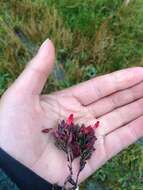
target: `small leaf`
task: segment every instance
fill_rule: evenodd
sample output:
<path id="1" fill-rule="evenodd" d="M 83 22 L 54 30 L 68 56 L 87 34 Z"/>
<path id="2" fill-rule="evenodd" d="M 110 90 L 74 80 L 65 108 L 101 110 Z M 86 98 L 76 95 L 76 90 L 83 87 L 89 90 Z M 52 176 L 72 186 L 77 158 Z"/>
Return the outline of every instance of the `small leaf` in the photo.
<path id="1" fill-rule="evenodd" d="M 47 129 L 43 129 L 42 132 L 45 133 L 50 133 L 48 132 L 52 129 L 50 128 L 45 128 Z"/>

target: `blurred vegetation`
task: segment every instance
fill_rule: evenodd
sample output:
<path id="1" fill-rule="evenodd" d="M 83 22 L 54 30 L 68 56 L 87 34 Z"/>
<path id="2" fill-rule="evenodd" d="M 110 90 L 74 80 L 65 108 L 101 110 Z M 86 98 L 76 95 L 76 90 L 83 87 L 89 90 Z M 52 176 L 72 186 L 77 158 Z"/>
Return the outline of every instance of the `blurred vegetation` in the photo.
<path id="1" fill-rule="evenodd" d="M 135 66 L 143 66 L 143 0 L 132 0 L 127 4 L 122 0 L 8 0 L 10 1 L 0 0 L 0 96 L 21 72 L 25 65 L 35 54 L 41 42 L 48 38 L 52 39 L 56 47 L 57 57 L 55 68 L 53 73 L 45 87 L 44 92 L 49 92 L 61 89 L 96 76 L 123 68 Z M 143 154 L 142 143 L 131 146 L 110 161 L 100 169 L 83 184 L 81 186 L 82 189 L 111 190 L 143 190 Z M 0 179 L 0 185 L 2 180 Z"/>

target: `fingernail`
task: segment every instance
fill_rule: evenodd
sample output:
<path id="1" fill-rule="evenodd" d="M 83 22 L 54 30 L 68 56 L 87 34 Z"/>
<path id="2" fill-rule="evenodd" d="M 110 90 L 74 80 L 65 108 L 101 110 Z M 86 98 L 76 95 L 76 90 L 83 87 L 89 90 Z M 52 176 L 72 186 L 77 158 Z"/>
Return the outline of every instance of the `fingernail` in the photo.
<path id="1" fill-rule="evenodd" d="M 46 46 L 49 41 L 49 38 L 47 38 L 41 45 L 38 51 L 39 52 L 41 52 L 39 51 L 45 47 L 45 44 Z"/>

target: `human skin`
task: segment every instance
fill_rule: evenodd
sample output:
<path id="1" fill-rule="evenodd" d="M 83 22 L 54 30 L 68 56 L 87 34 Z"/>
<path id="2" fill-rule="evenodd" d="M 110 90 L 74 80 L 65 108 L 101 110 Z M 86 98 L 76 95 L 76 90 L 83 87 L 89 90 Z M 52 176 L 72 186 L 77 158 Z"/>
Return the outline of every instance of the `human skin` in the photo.
<path id="1" fill-rule="evenodd" d="M 17 160 L 26 166 L 40 176 L 51 183 L 56 183 L 61 186 L 63 185 L 64 181 L 69 174 L 66 157 L 65 153 L 57 149 L 51 136 L 41 132 L 41 129 L 55 127 L 60 120 L 66 118 L 72 113 L 74 114 L 75 122 L 76 123 L 94 124 L 97 120 L 100 121 L 100 125 L 95 132 L 98 139 L 97 143 L 95 145 L 96 149 L 91 158 L 87 163 L 79 178 L 79 184 L 83 181 L 116 154 L 143 136 L 143 68 L 139 67 L 130 68 L 118 71 L 112 73 L 97 77 L 64 90 L 43 95 L 41 92 L 46 81 L 53 68 L 55 57 L 55 52 L 53 44 L 50 40 L 46 40 L 42 45 L 36 55 L 27 65 L 25 69 L 11 86 L 6 91 L 3 95 L 0 102 L 0 147 Z M 78 159 L 76 159 L 73 164 L 74 178 L 78 169 Z"/>

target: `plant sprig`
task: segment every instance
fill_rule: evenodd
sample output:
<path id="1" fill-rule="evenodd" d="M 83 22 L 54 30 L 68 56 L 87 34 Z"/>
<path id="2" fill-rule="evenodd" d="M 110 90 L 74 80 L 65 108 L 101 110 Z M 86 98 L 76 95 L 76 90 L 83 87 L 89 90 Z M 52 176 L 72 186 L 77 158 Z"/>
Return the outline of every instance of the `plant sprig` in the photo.
<path id="1" fill-rule="evenodd" d="M 43 129 L 42 132 L 44 133 L 48 133 L 50 132 L 53 136 L 55 140 L 55 144 L 58 148 L 66 153 L 67 157 L 67 161 L 69 170 L 69 174 L 65 181 L 64 185 L 62 188 L 62 190 L 66 189 L 66 186 L 69 185 L 72 187 L 68 188 L 70 190 L 74 190 L 78 187 L 79 176 L 81 172 L 84 168 L 87 162 L 87 160 L 91 158 L 92 154 L 95 150 L 94 144 L 97 139 L 95 135 L 95 130 L 99 125 L 99 121 L 98 121 L 92 126 L 90 125 L 86 127 L 85 124 L 80 125 L 76 124 L 74 124 L 74 118 L 72 113 L 65 122 L 65 120 L 63 120 L 59 123 L 57 128 L 51 129 L 53 128 L 47 129 Z M 73 178 L 73 172 L 72 168 L 73 162 L 76 158 L 79 158 L 79 169 L 77 173 L 75 181 Z"/>

